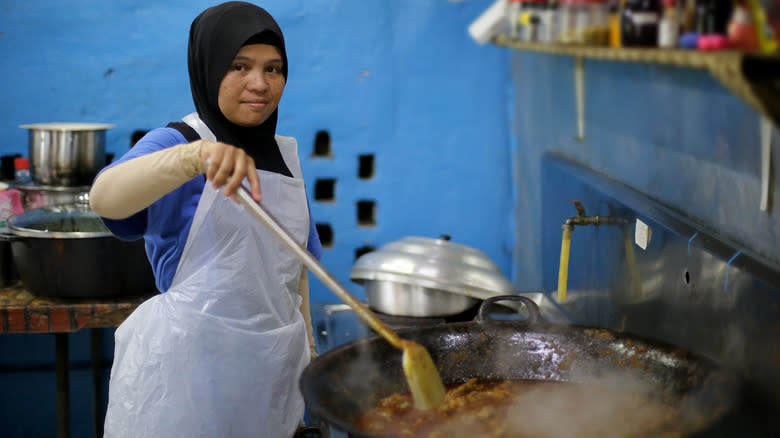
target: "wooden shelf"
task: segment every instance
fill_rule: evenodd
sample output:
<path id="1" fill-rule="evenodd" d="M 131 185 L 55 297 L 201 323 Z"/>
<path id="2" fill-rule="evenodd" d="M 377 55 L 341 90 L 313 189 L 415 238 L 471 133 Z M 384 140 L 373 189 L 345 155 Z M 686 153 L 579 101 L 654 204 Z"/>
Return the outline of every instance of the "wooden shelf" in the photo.
<path id="1" fill-rule="evenodd" d="M 492 41 L 496 45 L 521 50 L 591 59 L 624 62 L 647 63 L 706 70 L 726 88 L 745 101 L 758 112 L 772 121 L 776 126 L 780 126 L 780 55 L 751 52 L 727 51 L 707 52 L 679 49 L 635 48 L 615 48 L 592 46 L 519 42 L 504 36 L 495 36 Z"/>

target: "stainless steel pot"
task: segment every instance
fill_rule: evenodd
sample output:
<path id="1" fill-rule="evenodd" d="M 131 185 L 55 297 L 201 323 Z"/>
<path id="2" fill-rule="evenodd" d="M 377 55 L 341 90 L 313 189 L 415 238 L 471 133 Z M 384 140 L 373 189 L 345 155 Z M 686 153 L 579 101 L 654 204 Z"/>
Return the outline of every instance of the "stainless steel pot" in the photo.
<path id="1" fill-rule="evenodd" d="M 375 251 L 362 255 L 349 271 L 351 280 L 365 286 L 366 297 L 369 307 L 379 312 L 395 316 L 432 317 L 455 315 L 472 308 L 480 301 L 495 296 L 515 293 L 514 285 L 503 275 L 498 267 L 482 251 L 449 241 L 449 236 L 444 235 L 438 239 L 410 236 L 384 245 Z"/>
<path id="2" fill-rule="evenodd" d="M 13 187 L 19 191 L 21 201 L 23 209 L 27 211 L 53 205 L 68 204 L 75 203 L 80 195 L 89 192 L 90 186 L 76 186 L 72 187 L 64 186 L 52 187 L 54 186 L 44 186 L 29 184 L 17 185 Z"/>
<path id="3" fill-rule="evenodd" d="M 36 124 L 21 125 L 20 127 L 29 130 L 29 154 L 31 179 L 37 184 L 48 186 L 75 186 L 90 185 L 100 169 L 106 165 L 106 131 L 116 125 L 97 123 L 40 123 Z"/>
<path id="4" fill-rule="evenodd" d="M 150 295 L 156 292 L 152 269 L 147 259 L 143 240 L 128 242 L 114 237 L 103 224 L 99 216 L 90 210 L 87 198 L 82 196 L 80 202 L 36 209 L 8 218 L 9 235 L 4 238 L 10 241 L 14 261 L 21 281 L 25 288 L 34 295 L 64 298 L 112 298 L 116 297 Z"/>
<path id="5" fill-rule="evenodd" d="M 456 315 L 474 307 L 480 300 L 466 295 L 457 294 L 413 284 L 406 284 L 394 281 L 366 280 L 364 284 L 367 301 L 371 308 L 390 315 L 420 317 L 426 317 Z"/>

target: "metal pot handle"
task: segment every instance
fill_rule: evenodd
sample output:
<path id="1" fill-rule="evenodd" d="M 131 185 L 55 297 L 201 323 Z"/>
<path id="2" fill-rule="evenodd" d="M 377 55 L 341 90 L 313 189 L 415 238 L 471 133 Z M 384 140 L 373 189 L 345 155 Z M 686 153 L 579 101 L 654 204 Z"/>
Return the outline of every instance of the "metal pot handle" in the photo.
<path id="1" fill-rule="evenodd" d="M 490 304 L 499 301 L 519 301 L 525 306 L 529 313 L 528 321 L 531 325 L 537 323 L 541 318 L 540 310 L 537 304 L 532 300 L 526 297 L 518 295 L 499 295 L 501 296 L 496 296 L 485 299 L 480 305 L 477 317 L 477 321 L 481 322 L 491 320 L 490 314 L 488 309 Z"/>

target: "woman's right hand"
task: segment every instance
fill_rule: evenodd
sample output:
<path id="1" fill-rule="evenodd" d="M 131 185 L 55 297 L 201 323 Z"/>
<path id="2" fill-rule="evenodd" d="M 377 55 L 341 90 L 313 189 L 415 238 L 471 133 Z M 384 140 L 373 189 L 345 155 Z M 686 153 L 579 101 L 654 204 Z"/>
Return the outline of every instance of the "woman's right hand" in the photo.
<path id="1" fill-rule="evenodd" d="M 235 200 L 234 194 L 245 177 L 249 180 L 251 193 L 254 200 L 260 203 L 261 197 L 260 183 L 254 160 L 241 149 L 224 143 L 201 139 L 200 149 L 201 162 L 204 163 L 206 179 L 217 189 L 224 187 L 223 192 L 225 196 L 229 196 Z"/>

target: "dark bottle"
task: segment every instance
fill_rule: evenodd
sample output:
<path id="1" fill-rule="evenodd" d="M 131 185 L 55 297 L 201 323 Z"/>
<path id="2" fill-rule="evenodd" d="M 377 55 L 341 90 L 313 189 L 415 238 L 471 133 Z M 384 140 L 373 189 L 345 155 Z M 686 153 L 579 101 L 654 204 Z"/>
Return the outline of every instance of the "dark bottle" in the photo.
<path id="1" fill-rule="evenodd" d="M 733 11 L 733 4 L 731 0 L 696 0 L 695 26 L 696 32 L 700 35 L 719 34 L 723 35 L 727 34 L 727 26 Z"/>
<path id="2" fill-rule="evenodd" d="M 653 47 L 657 46 L 658 36 L 658 29 L 662 11 L 662 5 L 660 0 L 626 0 L 621 18 L 621 38 L 623 47 Z"/>

